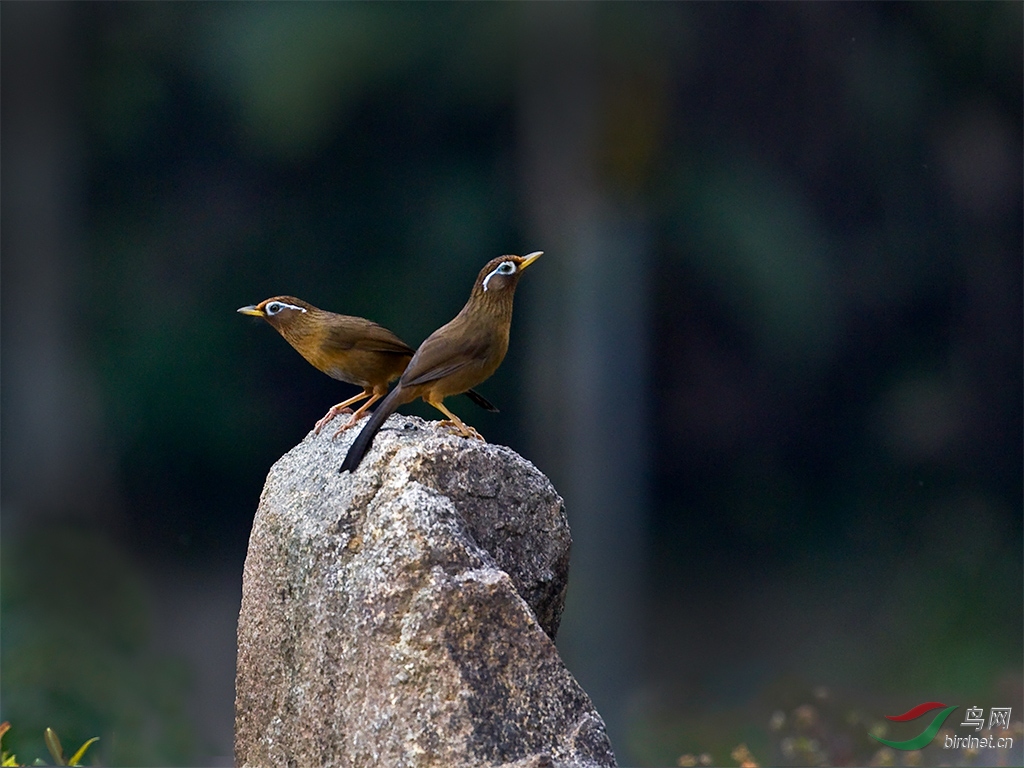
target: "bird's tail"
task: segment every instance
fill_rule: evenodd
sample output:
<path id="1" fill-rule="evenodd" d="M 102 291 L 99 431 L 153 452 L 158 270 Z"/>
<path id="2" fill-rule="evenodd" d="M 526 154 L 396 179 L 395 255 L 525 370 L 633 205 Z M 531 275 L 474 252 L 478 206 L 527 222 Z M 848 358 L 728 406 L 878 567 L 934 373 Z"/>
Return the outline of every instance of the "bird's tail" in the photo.
<path id="1" fill-rule="evenodd" d="M 389 416 L 403 403 L 402 396 L 402 389 L 399 384 L 384 398 L 368 420 L 352 444 L 339 470 L 342 474 L 346 470 L 354 472 L 369 449 L 375 436 Z"/>
<path id="2" fill-rule="evenodd" d="M 483 409 L 493 413 L 497 413 L 500 411 L 484 397 L 474 390 L 471 389 L 465 392 L 466 395 L 470 400 Z"/>

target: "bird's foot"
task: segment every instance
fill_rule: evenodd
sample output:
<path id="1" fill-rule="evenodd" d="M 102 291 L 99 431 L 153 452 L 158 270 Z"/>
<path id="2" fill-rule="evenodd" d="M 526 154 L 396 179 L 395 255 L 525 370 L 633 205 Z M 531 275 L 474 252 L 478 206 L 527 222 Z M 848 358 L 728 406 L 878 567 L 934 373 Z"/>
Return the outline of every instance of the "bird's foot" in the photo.
<path id="1" fill-rule="evenodd" d="M 438 421 L 439 426 L 452 429 L 462 436 L 471 439 L 475 439 L 482 442 L 486 442 L 485 438 L 474 428 L 468 425 L 457 423 L 449 419 Z"/>
<path id="2" fill-rule="evenodd" d="M 358 411 L 353 414 L 349 420 L 338 428 L 332 437 L 333 440 L 343 433 L 356 425 L 360 418 L 369 414 L 365 411 Z M 345 411 L 351 413 L 352 409 L 346 408 Z"/>
<path id="3" fill-rule="evenodd" d="M 334 406 L 319 420 L 316 423 L 314 429 L 314 434 L 319 434 L 324 427 L 338 415 L 351 413 L 354 411 L 349 407 L 342 407 Z M 346 425 L 341 431 L 351 425 Z"/>

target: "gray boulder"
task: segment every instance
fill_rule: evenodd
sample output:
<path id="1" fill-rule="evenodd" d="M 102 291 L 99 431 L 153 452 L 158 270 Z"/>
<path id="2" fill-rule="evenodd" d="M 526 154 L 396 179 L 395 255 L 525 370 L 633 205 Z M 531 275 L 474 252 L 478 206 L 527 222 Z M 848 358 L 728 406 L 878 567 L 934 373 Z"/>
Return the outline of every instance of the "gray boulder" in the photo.
<path id="1" fill-rule="evenodd" d="M 329 432 L 309 436 L 274 465 L 266 481 L 250 537 L 239 620 L 236 695 L 235 761 L 239 766 L 522 766 L 615 766 L 602 719 L 560 659 L 554 641 L 564 601 L 571 540 L 562 501 L 542 472 L 508 448 L 467 440 L 416 417 L 394 415 L 388 421 L 355 475 L 337 471 L 356 430 L 332 442 Z"/>

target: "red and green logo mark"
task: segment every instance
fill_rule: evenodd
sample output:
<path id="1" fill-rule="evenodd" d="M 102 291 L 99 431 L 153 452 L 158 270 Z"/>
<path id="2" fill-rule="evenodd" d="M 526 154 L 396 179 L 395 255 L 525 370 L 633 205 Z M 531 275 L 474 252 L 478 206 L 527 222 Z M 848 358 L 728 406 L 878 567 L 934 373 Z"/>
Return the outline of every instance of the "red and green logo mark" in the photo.
<path id="1" fill-rule="evenodd" d="M 874 739 L 894 749 L 903 750 L 919 750 L 932 741 L 949 715 L 956 709 L 957 705 L 947 706 L 939 702 L 929 702 L 918 705 L 901 715 L 893 716 L 886 716 L 888 720 L 896 722 L 906 722 L 917 719 L 927 713 L 937 709 L 943 709 L 933 719 L 924 731 L 914 738 L 903 741 L 892 741 L 871 734 Z"/>

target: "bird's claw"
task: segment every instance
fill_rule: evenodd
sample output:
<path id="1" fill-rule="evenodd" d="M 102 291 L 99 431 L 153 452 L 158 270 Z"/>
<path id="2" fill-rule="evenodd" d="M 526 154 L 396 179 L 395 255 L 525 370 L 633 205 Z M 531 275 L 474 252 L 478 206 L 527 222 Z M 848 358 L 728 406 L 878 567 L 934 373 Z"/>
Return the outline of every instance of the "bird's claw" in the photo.
<path id="1" fill-rule="evenodd" d="M 313 433 L 319 435 L 324 426 L 325 426 L 337 416 L 341 414 L 346 414 L 353 413 L 353 409 L 348 406 L 340 408 L 336 406 L 330 409 L 323 417 L 316 422 Z M 351 423 L 344 426 L 335 436 L 352 425 Z"/>
<path id="2" fill-rule="evenodd" d="M 475 439 L 482 442 L 486 442 L 485 438 L 473 427 L 468 425 L 460 425 L 449 419 L 438 421 L 439 426 L 453 430 L 461 436 L 470 439 Z"/>
<path id="3" fill-rule="evenodd" d="M 355 426 L 361 416 L 368 415 L 364 412 L 361 414 L 355 414 L 344 424 L 337 429 L 332 437 L 333 440 L 346 431 Z M 352 409 L 345 409 L 350 413 Z"/>

